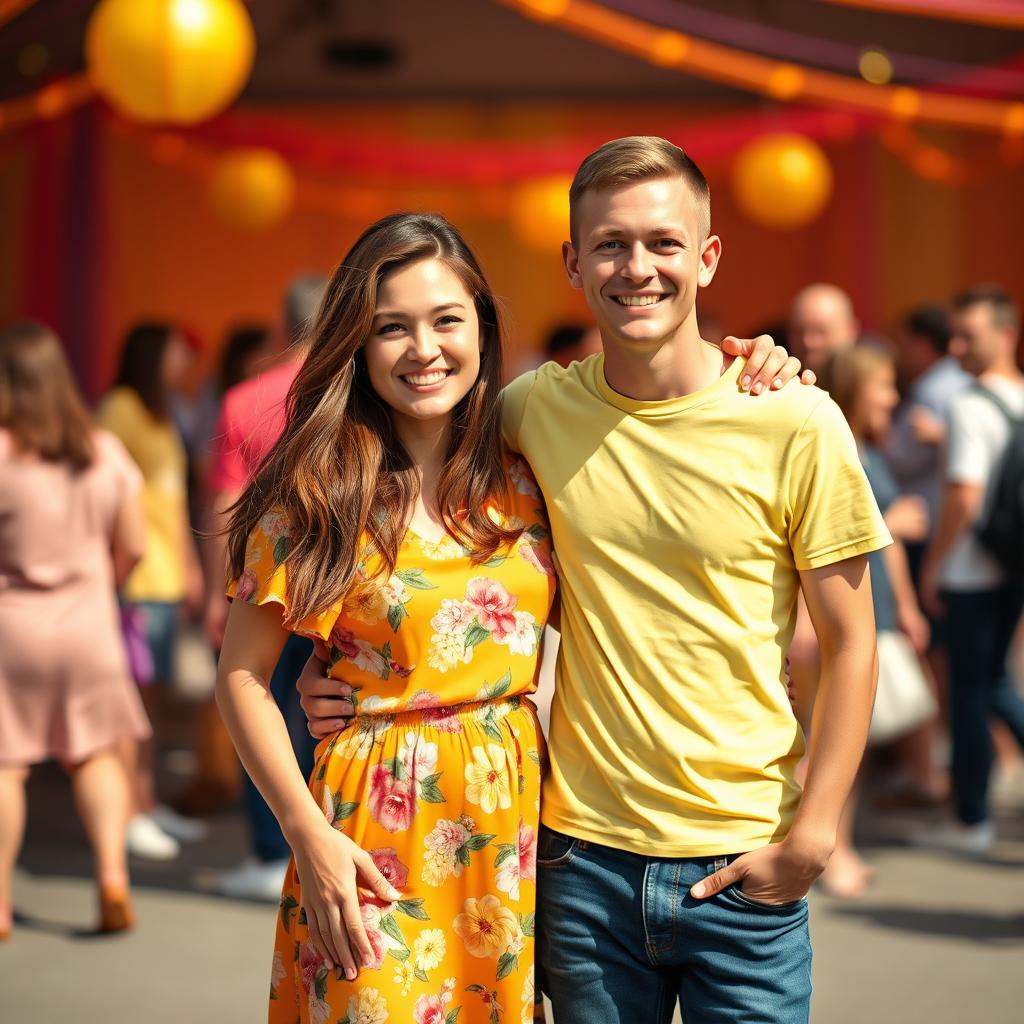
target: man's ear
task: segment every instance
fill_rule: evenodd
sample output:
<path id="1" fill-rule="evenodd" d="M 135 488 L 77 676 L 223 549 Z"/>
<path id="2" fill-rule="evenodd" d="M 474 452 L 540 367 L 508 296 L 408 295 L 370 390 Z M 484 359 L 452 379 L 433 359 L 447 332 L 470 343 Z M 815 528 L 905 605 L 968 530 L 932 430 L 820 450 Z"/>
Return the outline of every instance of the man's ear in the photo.
<path id="1" fill-rule="evenodd" d="M 575 247 L 571 241 L 563 242 L 562 249 L 562 255 L 565 268 L 571 287 L 578 290 L 582 290 L 582 277 L 579 264 L 579 258 Z"/>
<path id="2" fill-rule="evenodd" d="M 698 272 L 698 287 L 707 287 L 712 281 L 716 271 L 722 250 L 721 239 L 716 235 L 709 235 L 703 243 L 700 254 L 700 266 Z"/>

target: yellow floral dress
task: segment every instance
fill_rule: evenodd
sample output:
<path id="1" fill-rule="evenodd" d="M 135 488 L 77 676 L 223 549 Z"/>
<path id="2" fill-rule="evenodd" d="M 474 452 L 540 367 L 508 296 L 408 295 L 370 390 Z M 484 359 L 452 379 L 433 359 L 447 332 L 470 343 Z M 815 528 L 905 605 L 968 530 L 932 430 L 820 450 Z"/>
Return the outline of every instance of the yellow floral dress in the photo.
<path id="1" fill-rule="evenodd" d="M 494 519 L 524 527 L 520 540 L 483 564 L 473 563 L 464 549 L 449 537 L 436 544 L 408 532 L 391 578 L 375 574 L 379 557 L 365 547 L 355 584 L 337 606 L 300 622 L 296 631 L 330 643 L 329 674 L 355 688 L 356 716 L 349 727 L 321 742 L 309 787 L 328 820 L 366 850 L 404 897 L 395 903 L 360 896 L 362 917 L 377 960 L 354 981 L 338 980 L 310 944 L 294 860 L 287 873 L 279 912 L 272 970 L 270 1024 L 507 1024 L 533 1020 L 535 863 L 543 740 L 529 694 L 535 692 L 539 644 L 556 588 L 540 492 L 522 461 L 509 466 L 513 493 L 509 506 L 489 509 Z M 237 600 L 288 605 L 284 561 L 290 544 L 285 518 L 271 512 L 250 538 L 244 573 L 228 590 Z"/>

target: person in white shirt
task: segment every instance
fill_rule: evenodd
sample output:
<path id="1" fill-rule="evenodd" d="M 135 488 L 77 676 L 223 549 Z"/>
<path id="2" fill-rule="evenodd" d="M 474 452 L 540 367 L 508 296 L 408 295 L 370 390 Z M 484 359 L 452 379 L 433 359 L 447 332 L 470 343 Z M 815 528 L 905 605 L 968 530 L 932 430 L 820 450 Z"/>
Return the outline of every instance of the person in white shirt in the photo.
<path id="1" fill-rule="evenodd" d="M 1012 685 L 1006 665 L 1010 644 L 1024 605 L 1024 581 L 1012 578 L 972 531 L 984 510 L 987 491 L 1012 434 L 1011 416 L 1024 417 L 1024 376 L 1016 365 L 1021 312 L 1002 288 L 980 285 L 954 299 L 952 351 L 967 372 L 976 377 L 976 384 L 955 397 L 950 406 L 946 484 L 938 523 L 921 572 L 922 597 L 933 613 L 947 612 L 953 753 L 952 774 L 957 822 L 918 837 L 921 844 L 980 856 L 990 851 L 996 835 L 987 800 L 993 755 L 989 716 L 1001 717 L 1024 749 L 1024 701 Z"/>

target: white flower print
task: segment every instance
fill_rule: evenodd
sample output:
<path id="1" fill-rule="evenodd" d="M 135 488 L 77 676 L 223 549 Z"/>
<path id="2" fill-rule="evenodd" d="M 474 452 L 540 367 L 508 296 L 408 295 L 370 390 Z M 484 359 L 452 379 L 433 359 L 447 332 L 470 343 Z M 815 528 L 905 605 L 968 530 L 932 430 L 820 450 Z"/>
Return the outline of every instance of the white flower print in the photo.
<path id="1" fill-rule="evenodd" d="M 446 951 L 446 941 L 443 931 L 439 929 L 425 929 L 414 942 L 412 950 L 416 966 L 419 970 L 428 971 L 436 969 L 443 961 Z"/>
<path id="2" fill-rule="evenodd" d="M 452 633 L 436 633 L 431 638 L 431 645 L 428 655 L 428 664 L 437 671 L 446 672 L 460 664 L 467 664 L 472 660 L 473 648 L 465 645 L 464 639 L 461 635 Z"/>
<path id="3" fill-rule="evenodd" d="M 475 612 L 473 608 L 465 602 L 448 599 L 444 599 L 439 610 L 430 621 L 432 629 L 439 634 L 464 634 L 472 622 Z"/>

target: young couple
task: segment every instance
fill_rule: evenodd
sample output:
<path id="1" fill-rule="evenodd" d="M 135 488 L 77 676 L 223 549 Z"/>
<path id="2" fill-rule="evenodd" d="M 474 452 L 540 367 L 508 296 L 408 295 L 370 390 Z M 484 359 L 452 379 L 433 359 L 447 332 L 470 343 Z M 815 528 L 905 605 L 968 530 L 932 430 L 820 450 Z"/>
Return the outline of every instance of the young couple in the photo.
<path id="1" fill-rule="evenodd" d="M 570 192 L 571 240 L 563 249 L 571 285 L 582 290 L 601 331 L 604 352 L 564 370 L 550 363 L 510 384 L 499 403 L 501 322 L 493 294 L 460 236 L 440 217 L 393 215 L 365 231 L 332 278 L 290 398 L 286 432 L 236 506 L 230 536 L 233 600 L 222 653 L 217 698 L 245 765 L 279 819 L 295 853 L 282 896 L 272 974 L 270 1021 L 359 1024 L 506 1024 L 533 1019 L 540 981 L 561 1024 L 668 1021 L 678 1000 L 689 1024 L 806 1021 L 811 989 L 805 893 L 826 864 L 867 733 L 875 676 L 874 632 L 865 554 L 889 542 L 840 411 L 815 387 L 776 389 L 796 372 L 783 351 L 736 342 L 737 359 L 699 338 L 694 297 L 713 278 L 720 254 L 704 175 L 680 149 L 656 137 L 611 141 L 583 161 Z M 329 648 L 328 679 L 303 678 L 315 730 L 325 735 L 307 788 L 267 685 L 289 630 L 322 640 Z M 805 746 L 786 694 L 784 661 L 801 587 L 821 642 L 823 664 L 803 798 L 793 777 Z M 540 636 L 557 597 L 552 542 L 557 552 L 562 641 L 547 757 L 532 703 Z"/>

